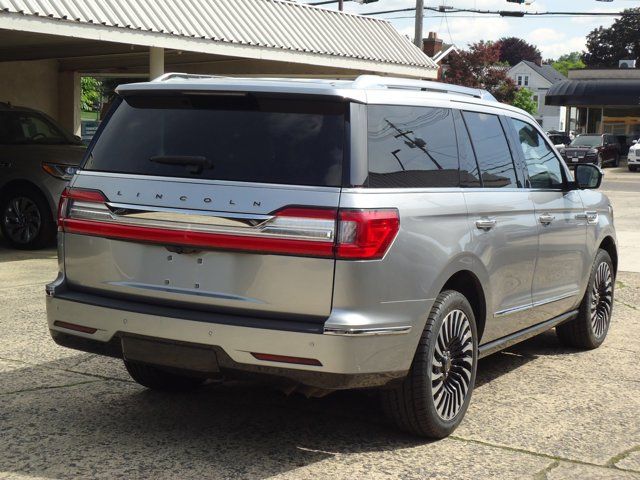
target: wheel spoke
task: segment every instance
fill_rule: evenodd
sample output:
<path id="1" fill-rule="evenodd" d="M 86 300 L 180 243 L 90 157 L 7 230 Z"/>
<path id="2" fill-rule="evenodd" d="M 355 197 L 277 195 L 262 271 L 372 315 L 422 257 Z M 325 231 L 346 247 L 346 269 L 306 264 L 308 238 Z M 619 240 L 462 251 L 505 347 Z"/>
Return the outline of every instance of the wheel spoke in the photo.
<path id="1" fill-rule="evenodd" d="M 603 337 L 606 333 L 609 327 L 613 303 L 613 279 L 610 267 L 607 262 L 601 262 L 597 269 L 593 284 L 591 291 L 590 307 L 591 325 L 594 335 L 599 338 Z"/>
<path id="2" fill-rule="evenodd" d="M 432 395 L 436 411 L 443 420 L 452 420 L 460 411 L 469 393 L 475 356 L 471 326 L 468 318 L 462 310 L 453 310 L 446 315 L 441 324 L 435 344 L 431 366 Z"/>

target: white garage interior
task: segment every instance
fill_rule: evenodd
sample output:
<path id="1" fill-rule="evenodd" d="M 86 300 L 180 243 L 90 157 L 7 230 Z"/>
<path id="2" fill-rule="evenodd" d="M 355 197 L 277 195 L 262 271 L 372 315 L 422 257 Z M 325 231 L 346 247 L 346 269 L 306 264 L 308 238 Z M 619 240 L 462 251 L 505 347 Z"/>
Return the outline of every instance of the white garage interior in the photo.
<path id="1" fill-rule="evenodd" d="M 50 115 L 75 135 L 80 133 L 80 79 L 83 75 L 131 78 L 153 78 L 167 71 L 245 76 L 284 76 L 350 78 L 365 73 L 428 79 L 436 78 L 437 67 L 433 61 L 385 21 L 279 0 L 239 0 L 229 1 L 207 0 L 0 0 L 0 101 L 41 110 Z"/>

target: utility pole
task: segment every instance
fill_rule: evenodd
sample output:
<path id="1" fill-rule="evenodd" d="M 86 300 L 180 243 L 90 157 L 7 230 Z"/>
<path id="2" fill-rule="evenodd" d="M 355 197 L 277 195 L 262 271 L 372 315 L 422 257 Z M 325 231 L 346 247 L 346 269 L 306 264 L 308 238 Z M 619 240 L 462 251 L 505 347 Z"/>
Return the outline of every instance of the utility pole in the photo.
<path id="1" fill-rule="evenodd" d="M 422 50 L 423 42 L 423 27 L 424 5 L 424 0 L 416 0 L 415 21 L 415 33 L 414 44 Z"/>
<path id="2" fill-rule="evenodd" d="M 339 0 L 338 3 L 338 9 L 339 11 L 343 11 L 344 7 L 344 0 Z"/>

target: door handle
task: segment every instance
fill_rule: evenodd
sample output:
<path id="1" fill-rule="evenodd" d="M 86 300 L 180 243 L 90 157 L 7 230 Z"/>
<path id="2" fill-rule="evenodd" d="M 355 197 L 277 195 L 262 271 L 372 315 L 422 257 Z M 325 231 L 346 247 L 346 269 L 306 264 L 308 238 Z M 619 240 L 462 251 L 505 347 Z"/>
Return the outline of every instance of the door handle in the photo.
<path id="1" fill-rule="evenodd" d="M 555 216 L 548 213 L 544 213 L 539 216 L 539 220 L 542 224 L 547 225 L 551 224 L 555 219 Z"/>
<path id="2" fill-rule="evenodd" d="M 497 219 L 487 218 L 481 218 L 477 220 L 476 220 L 475 224 L 478 229 L 487 231 L 492 229 L 493 228 L 494 228 L 497 223 Z"/>

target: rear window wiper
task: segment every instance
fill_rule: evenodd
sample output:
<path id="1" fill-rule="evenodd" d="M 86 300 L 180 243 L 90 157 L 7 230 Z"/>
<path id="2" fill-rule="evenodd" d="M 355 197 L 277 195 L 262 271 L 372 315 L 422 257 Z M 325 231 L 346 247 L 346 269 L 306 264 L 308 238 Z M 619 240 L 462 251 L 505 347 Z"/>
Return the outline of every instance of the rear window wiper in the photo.
<path id="1" fill-rule="evenodd" d="M 201 174 L 204 169 L 212 169 L 214 165 L 212 161 L 203 156 L 192 156 L 170 155 L 162 155 L 158 156 L 149 157 L 149 161 L 156 163 L 167 165 L 176 165 L 188 167 L 192 167 L 189 171 L 189 173 L 196 174 Z"/>

